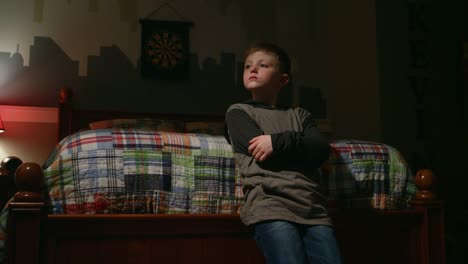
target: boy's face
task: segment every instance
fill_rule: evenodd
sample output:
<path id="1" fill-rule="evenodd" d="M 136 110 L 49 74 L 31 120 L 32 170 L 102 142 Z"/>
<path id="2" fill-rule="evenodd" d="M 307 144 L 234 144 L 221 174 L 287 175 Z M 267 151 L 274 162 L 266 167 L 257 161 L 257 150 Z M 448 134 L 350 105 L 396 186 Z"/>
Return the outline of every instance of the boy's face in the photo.
<path id="1" fill-rule="evenodd" d="M 261 92 L 267 91 L 273 92 L 278 91 L 288 82 L 288 75 L 280 73 L 279 68 L 279 62 L 277 57 L 273 54 L 262 51 L 256 51 L 247 56 L 244 67 L 243 80 L 244 85 L 246 89 L 252 92 L 258 91 Z"/>

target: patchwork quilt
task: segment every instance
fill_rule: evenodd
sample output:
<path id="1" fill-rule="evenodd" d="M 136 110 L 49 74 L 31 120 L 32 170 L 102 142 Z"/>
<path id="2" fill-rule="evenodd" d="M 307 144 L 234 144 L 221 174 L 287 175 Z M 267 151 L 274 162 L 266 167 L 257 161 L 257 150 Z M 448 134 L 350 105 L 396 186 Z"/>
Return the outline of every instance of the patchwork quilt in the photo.
<path id="1" fill-rule="evenodd" d="M 44 165 L 45 181 L 48 196 L 50 200 L 50 212 L 58 214 L 133 213 L 153 214 L 190 213 L 237 213 L 242 203 L 241 178 L 237 169 L 231 148 L 223 136 L 191 133 L 181 133 L 120 128 L 81 131 L 66 138 L 59 143 Z M 384 144 L 365 141 L 347 140 L 338 140 L 331 143 L 332 149 L 327 170 L 322 170 L 322 184 L 330 201 L 364 201 L 377 209 L 396 209 L 406 207 L 407 202 L 415 191 L 411 173 L 405 161 L 397 150 Z"/>
<path id="2" fill-rule="evenodd" d="M 231 148 L 223 136 L 143 130 L 119 129 L 84 130 L 61 141 L 44 165 L 45 181 L 52 213 L 59 214 L 131 213 L 156 214 L 187 213 L 236 213 L 242 203 L 241 183 Z"/>

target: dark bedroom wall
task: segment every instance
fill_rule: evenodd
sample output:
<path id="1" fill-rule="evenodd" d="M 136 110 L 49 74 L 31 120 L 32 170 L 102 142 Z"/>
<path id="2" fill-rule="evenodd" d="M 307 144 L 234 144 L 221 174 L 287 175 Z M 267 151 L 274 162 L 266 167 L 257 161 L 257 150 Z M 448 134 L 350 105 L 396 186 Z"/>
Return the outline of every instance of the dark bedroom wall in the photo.
<path id="1" fill-rule="evenodd" d="M 421 1 L 410 0 L 406 1 L 377 1 L 377 26 L 379 66 L 379 78 L 383 141 L 401 150 L 413 168 L 431 168 L 437 177 L 437 186 L 435 190 L 439 197 L 446 201 L 446 242 L 448 263 L 464 263 L 468 246 L 466 220 L 468 212 L 466 208 L 465 188 L 468 182 L 465 165 L 467 161 L 468 137 L 468 114 L 466 110 L 468 90 L 463 82 L 461 69 L 464 16 L 464 0 L 447 1 L 439 0 Z"/>
<path id="2" fill-rule="evenodd" d="M 381 141 L 380 103 L 377 99 L 379 95 L 379 84 L 377 48 L 375 0 L 343 1 L 340 1 L 322 1 L 322 10 L 325 10 L 324 25 L 324 34 L 326 46 L 324 50 L 326 57 L 324 66 L 327 85 L 325 92 L 328 104 L 328 117 L 332 123 L 336 138 L 349 138 Z"/>

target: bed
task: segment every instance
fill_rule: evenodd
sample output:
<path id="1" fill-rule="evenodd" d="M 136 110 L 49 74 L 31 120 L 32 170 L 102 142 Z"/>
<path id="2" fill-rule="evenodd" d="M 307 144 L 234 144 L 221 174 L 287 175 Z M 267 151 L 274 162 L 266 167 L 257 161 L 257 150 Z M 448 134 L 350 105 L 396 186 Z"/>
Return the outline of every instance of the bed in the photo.
<path id="1" fill-rule="evenodd" d="M 10 263 L 265 263 L 251 235 L 251 231 L 241 223 L 237 211 L 242 205 L 241 182 L 229 148 L 221 133 L 219 124 L 223 122 L 223 116 L 105 112 L 74 109 L 68 93 L 62 90 L 59 105 L 59 143 L 44 165 L 24 163 L 16 171 L 15 177 L 17 192 L 2 215 L 6 236 L 5 249 Z M 433 176 L 429 169 L 412 173 L 397 150 L 384 144 L 357 140 L 333 140 L 331 157 L 321 169 L 324 191 L 329 198 L 329 211 L 333 220 L 344 263 L 445 263 L 443 203 L 432 194 Z M 140 129 L 138 123 L 144 123 L 145 129 Z"/>

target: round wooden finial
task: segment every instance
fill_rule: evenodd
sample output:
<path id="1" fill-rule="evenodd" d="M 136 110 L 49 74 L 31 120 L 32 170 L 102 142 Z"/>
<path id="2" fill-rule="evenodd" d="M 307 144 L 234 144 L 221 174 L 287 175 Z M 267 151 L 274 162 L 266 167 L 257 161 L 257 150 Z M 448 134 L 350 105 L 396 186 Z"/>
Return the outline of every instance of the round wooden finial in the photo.
<path id="1" fill-rule="evenodd" d="M 415 195 L 415 199 L 418 200 L 422 200 L 426 201 L 430 200 L 434 200 L 436 196 L 435 195 L 431 190 L 433 186 L 435 179 L 435 178 L 432 171 L 428 169 L 422 169 L 417 172 L 414 181 L 415 179 L 415 184 L 418 188 L 419 189 Z"/>
<path id="2" fill-rule="evenodd" d="M 43 182 L 44 176 L 43 172 L 41 168 L 37 163 L 28 162 L 24 163 L 17 168 L 15 175 L 15 180 L 17 187 L 20 192 L 35 192 L 40 193 Z"/>

